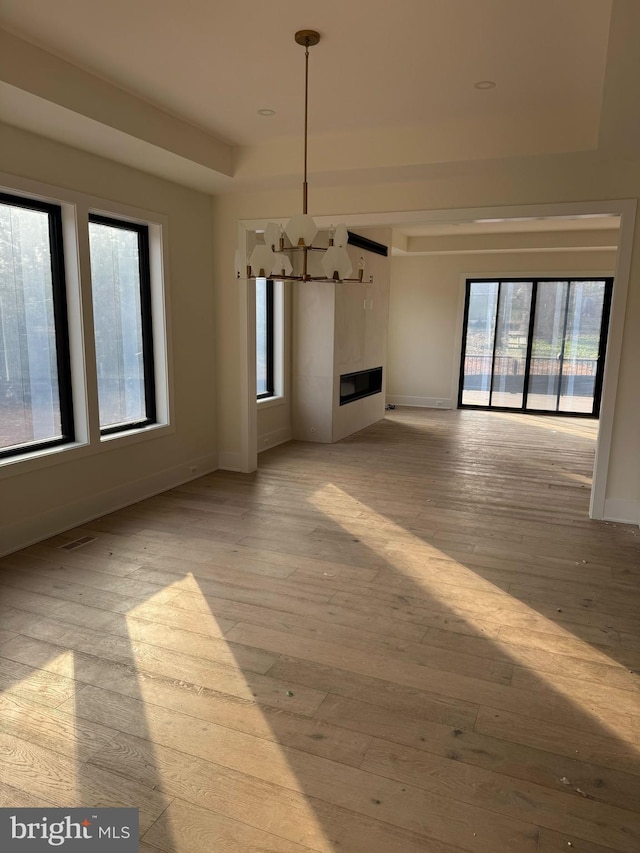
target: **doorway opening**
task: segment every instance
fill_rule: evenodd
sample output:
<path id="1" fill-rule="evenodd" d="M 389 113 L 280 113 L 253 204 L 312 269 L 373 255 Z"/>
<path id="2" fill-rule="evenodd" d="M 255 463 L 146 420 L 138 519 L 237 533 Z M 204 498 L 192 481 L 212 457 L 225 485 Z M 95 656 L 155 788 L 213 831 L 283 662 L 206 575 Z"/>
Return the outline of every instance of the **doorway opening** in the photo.
<path id="1" fill-rule="evenodd" d="M 467 279 L 458 405 L 462 408 L 478 408 L 564 415 L 599 416 L 607 335 L 613 278 L 580 278 L 558 279 L 537 278 L 491 280 Z"/>

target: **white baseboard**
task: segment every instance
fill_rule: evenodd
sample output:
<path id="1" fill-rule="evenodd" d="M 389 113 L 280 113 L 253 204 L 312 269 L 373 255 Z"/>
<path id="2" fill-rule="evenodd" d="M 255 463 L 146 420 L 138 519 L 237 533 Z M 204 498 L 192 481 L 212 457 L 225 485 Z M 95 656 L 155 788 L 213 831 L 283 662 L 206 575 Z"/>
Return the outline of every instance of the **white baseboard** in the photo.
<path id="1" fill-rule="evenodd" d="M 406 396 L 389 395 L 385 398 L 387 404 L 402 406 L 448 409 L 454 408 L 453 401 L 449 398 Z"/>
<path id="2" fill-rule="evenodd" d="M 292 440 L 292 432 L 290 426 L 286 426 L 258 436 L 258 453 L 284 443 Z"/>
<path id="3" fill-rule="evenodd" d="M 208 455 L 155 473 L 151 476 L 137 481 L 129 481 L 115 488 L 95 493 L 87 498 L 56 507 L 34 518 L 30 518 L 4 529 L 1 556 L 26 547 L 158 494 L 217 470 L 218 466 L 217 455 Z"/>
<path id="4" fill-rule="evenodd" d="M 603 519 L 607 521 L 631 524 L 640 526 L 640 502 L 614 499 L 605 499 Z"/>

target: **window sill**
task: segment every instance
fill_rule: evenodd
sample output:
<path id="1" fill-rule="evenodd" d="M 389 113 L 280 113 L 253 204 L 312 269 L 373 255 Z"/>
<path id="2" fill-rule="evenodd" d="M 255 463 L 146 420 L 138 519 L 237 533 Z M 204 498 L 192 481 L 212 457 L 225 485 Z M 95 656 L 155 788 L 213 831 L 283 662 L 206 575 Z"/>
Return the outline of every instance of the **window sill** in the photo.
<path id="1" fill-rule="evenodd" d="M 170 433 L 174 432 L 174 427 L 167 424 L 157 424 L 125 432 L 102 436 L 97 443 L 78 441 L 49 448 L 4 458 L 0 462 L 0 481 L 15 476 L 25 475 L 35 471 L 70 462 L 124 446 L 147 440 L 151 440 Z"/>
<path id="2" fill-rule="evenodd" d="M 276 396 L 268 397 L 257 400 L 257 405 L 258 409 L 265 409 L 284 405 L 286 401 L 284 395 L 274 395 Z"/>
<path id="3" fill-rule="evenodd" d="M 155 438 L 160 434 L 172 432 L 175 430 L 168 424 L 164 423 L 158 423 L 107 434 L 100 436 L 100 445 L 105 448 L 115 442 L 122 446 L 136 443 L 142 440 Z"/>
<path id="4" fill-rule="evenodd" d="M 65 462 L 69 462 L 85 455 L 90 447 L 87 442 L 75 441 L 40 450 L 30 451 L 17 455 L 4 458 L 0 461 L 0 480 L 13 476 L 27 474 L 35 470 L 42 469 Z"/>

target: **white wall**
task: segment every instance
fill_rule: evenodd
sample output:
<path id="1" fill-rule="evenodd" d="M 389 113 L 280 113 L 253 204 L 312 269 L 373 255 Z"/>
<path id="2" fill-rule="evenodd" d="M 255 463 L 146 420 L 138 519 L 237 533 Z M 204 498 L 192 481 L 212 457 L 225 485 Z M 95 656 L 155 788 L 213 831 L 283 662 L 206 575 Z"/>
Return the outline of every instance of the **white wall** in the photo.
<path id="1" fill-rule="evenodd" d="M 290 398 L 281 400 L 270 406 L 259 406 L 257 417 L 257 447 L 258 453 L 288 441 L 292 439 L 291 416 L 291 405 Z"/>
<path id="2" fill-rule="evenodd" d="M 457 404 L 465 280 L 470 277 L 543 275 L 613 275 L 617 256 L 614 251 L 554 252 L 396 256 L 392 257 L 389 323 L 389 350 L 387 380 L 387 401 L 394 404 L 454 408 Z"/>
<path id="3" fill-rule="evenodd" d="M 170 293 L 168 306 L 171 320 L 173 392 L 170 428 L 132 442 L 126 437 L 53 454 L 43 460 L 10 462 L 0 466 L 0 503 L 2 507 L 0 553 L 10 551 L 214 469 L 217 465 L 216 414 L 216 371 L 214 349 L 214 306 L 211 241 L 212 215 L 210 197 L 83 152 L 10 127 L 2 127 L 3 171 L 53 186 L 160 213 L 167 218 L 167 231 Z"/>
<path id="4" fill-rule="evenodd" d="M 294 285 L 293 300 L 293 344 L 294 362 L 292 370 L 292 393 L 293 397 L 292 430 L 294 439 L 331 443 L 333 426 L 333 411 L 335 328 L 336 285 L 331 283 L 311 282 Z"/>

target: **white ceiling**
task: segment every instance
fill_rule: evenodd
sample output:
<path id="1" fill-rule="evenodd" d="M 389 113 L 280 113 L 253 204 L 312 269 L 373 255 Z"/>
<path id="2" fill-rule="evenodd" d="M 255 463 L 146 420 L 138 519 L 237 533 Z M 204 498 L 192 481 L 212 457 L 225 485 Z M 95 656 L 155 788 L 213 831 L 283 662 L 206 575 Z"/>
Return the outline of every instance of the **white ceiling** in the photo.
<path id="1" fill-rule="evenodd" d="M 228 142 L 240 145 L 300 133 L 304 50 L 292 40 L 297 28 L 317 28 L 322 42 L 311 50 L 311 133 L 318 133 L 475 120 L 479 122 L 533 111 L 550 120 L 568 111 L 586 127 L 597 118 L 601 100 L 611 0 L 397 0 L 392 4 L 385 0 L 277 0 L 271 3 L 242 0 L 222 4 L 204 0 L 54 0 L 2 0 L 0 16 L 1 26 Z M 490 78 L 497 88 L 480 92 L 472 84 Z M 276 118 L 264 119 L 256 114 L 262 107 L 276 110 Z"/>
<path id="2" fill-rule="evenodd" d="M 531 153 L 549 148 L 549 135 L 555 133 L 559 145 L 566 130 L 573 146 L 593 147 L 601 103 L 612 0 L 397 0 L 392 5 L 386 0 L 276 0 L 270 3 L 242 0 L 222 4 L 204 0 L 93 0 L 3 0 L 0 9 L 1 27 L 234 146 L 253 146 L 284 137 L 301 137 L 304 50 L 292 40 L 297 28 L 315 28 L 321 32 L 321 44 L 311 49 L 310 135 L 319 135 L 421 128 L 432 135 L 471 134 L 468 144 L 479 146 L 492 128 L 526 123 Z M 473 87 L 474 81 L 493 79 L 497 87 L 484 92 Z M 276 110 L 276 117 L 264 118 L 256 112 L 264 107 Z"/>
<path id="3" fill-rule="evenodd" d="M 310 56 L 309 173 L 315 185 L 397 179 L 468 160 L 593 150 L 597 147 L 605 77 L 612 0 L 383 0 L 277 0 L 271 3 L 242 0 L 222 4 L 206 0 L 1 0 L 0 27 L 17 38 L 0 55 L 0 119 L 202 190 L 215 192 L 297 186 L 301 178 L 304 51 L 292 38 L 297 29 L 316 28 L 322 37 Z M 518 221 L 414 224 L 395 230 L 407 237 L 534 231 L 617 228 L 618 218 L 526 219 Z M 494 80 L 495 88 L 478 90 L 475 81 Z M 274 117 L 260 117 L 258 109 L 275 109 Z"/>

